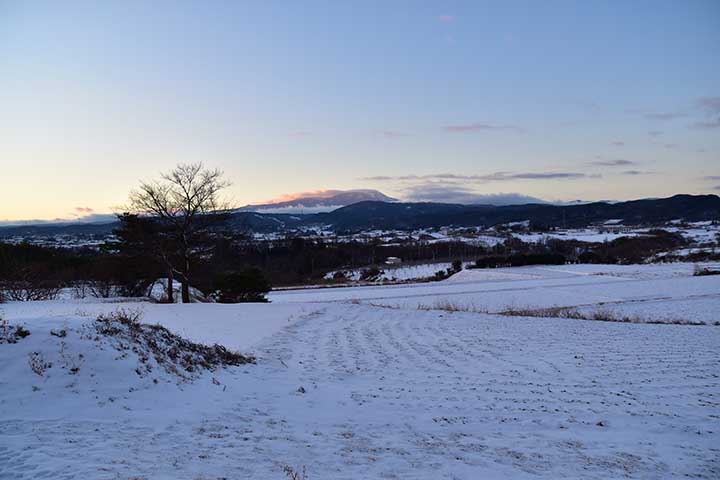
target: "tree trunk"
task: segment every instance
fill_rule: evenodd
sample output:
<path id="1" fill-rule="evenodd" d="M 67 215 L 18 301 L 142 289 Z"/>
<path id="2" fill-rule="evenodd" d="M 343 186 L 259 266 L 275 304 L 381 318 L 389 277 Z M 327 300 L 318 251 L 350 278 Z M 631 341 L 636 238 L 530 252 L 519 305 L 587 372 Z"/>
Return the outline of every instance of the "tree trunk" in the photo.
<path id="1" fill-rule="evenodd" d="M 182 299 L 182 303 L 190 303 L 189 284 L 187 280 L 182 278 L 181 285 Z"/>
<path id="2" fill-rule="evenodd" d="M 167 279 L 167 302 L 170 303 L 174 303 L 174 296 L 173 285 L 174 281 L 172 268 L 168 270 Z"/>

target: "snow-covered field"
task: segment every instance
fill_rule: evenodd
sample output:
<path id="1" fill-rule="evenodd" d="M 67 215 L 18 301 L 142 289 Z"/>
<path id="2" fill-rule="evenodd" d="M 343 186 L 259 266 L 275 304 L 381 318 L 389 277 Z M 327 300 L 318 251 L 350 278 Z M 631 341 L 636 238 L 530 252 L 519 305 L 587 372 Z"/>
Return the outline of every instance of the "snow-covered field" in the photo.
<path id="1" fill-rule="evenodd" d="M 537 307 L 603 305 L 619 309 L 643 309 L 643 315 L 685 315 L 694 319 L 719 320 L 720 276 L 692 277 L 692 264 L 669 265 L 532 267 L 465 271 L 441 283 L 276 292 L 270 304 L 238 305 L 183 305 L 90 303 L 71 300 L 0 305 L 2 318 L 25 326 L 31 334 L 14 344 L 0 344 L 0 478 L 164 479 L 287 478 L 282 467 L 306 468 L 308 479 L 405 478 L 489 479 L 496 478 L 720 478 L 720 326 L 648 325 L 547 318 L 525 318 L 416 308 L 439 300 L 498 309 L 512 304 Z M 257 363 L 196 373 L 195 381 L 181 381 L 159 368 L 138 373 L 139 357 L 132 349 L 120 351 L 85 334 L 96 316 L 121 307 L 142 309 L 144 322 L 161 324 L 191 340 L 220 344 L 257 356 Z M 35 352 L 51 367 L 36 375 L 28 363 Z M 64 328 L 67 336 L 50 335 Z"/>

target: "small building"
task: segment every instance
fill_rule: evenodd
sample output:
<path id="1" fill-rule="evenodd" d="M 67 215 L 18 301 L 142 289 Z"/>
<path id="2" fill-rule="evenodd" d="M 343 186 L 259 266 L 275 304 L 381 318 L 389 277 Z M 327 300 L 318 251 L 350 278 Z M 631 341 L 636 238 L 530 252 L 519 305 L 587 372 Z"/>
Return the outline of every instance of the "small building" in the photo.
<path id="1" fill-rule="evenodd" d="M 397 257 L 387 257 L 386 261 L 385 262 L 386 265 L 397 265 L 402 263 L 402 262 L 401 258 Z"/>

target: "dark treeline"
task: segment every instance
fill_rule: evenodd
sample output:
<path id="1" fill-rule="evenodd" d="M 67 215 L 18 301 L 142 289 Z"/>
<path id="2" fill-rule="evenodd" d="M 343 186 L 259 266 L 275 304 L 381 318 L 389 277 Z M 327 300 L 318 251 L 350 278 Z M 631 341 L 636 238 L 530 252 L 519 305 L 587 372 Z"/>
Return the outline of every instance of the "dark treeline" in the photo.
<path id="1" fill-rule="evenodd" d="M 428 243 L 424 242 L 408 242 L 400 244 L 385 244 L 373 241 L 369 242 L 363 241 L 332 242 L 319 239 L 289 238 L 284 240 L 266 241 L 240 241 L 220 240 L 214 254 L 206 266 L 210 271 L 225 268 L 236 269 L 251 266 L 259 268 L 266 273 L 274 285 L 281 286 L 303 284 L 320 280 L 329 271 L 344 268 L 359 268 L 383 263 L 389 257 L 399 257 L 405 262 L 418 262 L 449 261 L 457 259 L 470 261 L 492 251 L 505 252 L 505 246 L 501 245 L 491 249 L 459 242 Z"/>
<path id="2" fill-rule="evenodd" d="M 458 259 L 471 260 L 492 251 L 496 254 L 510 251 L 503 244 L 491 249 L 454 242 L 423 244 L 382 245 L 378 242 L 329 242 L 299 238 L 269 241 L 252 241 L 245 238 L 219 235 L 206 242 L 203 256 L 194 260 L 191 266 L 193 273 L 192 286 L 207 295 L 227 285 L 229 278 L 246 285 L 253 278 L 260 287 L 296 285 L 320 281 L 327 271 L 343 268 L 357 268 L 383 263 L 390 256 L 400 257 L 405 261 L 448 261 Z M 167 281 L 168 267 L 147 244 L 125 241 L 111 241 L 99 250 L 86 248 L 70 249 L 43 247 L 26 244 L 0 244 L 0 290 L 18 292 L 22 291 L 32 298 L 16 298 L 12 295 L 5 295 L 17 300 L 50 298 L 62 287 L 78 288 L 78 294 L 100 297 L 121 296 L 146 296 L 151 285 L 158 280 Z M 235 294 L 240 299 L 244 294 Z"/>
<path id="3" fill-rule="evenodd" d="M 409 242 L 394 244 L 383 244 L 378 241 L 353 241 L 341 242 L 318 239 L 291 238 L 271 241 L 254 241 L 242 236 L 214 235 L 205 240 L 202 255 L 192 259 L 193 287 L 207 295 L 222 290 L 218 298 L 244 300 L 252 297 L 252 284 L 265 291 L 271 287 L 318 283 L 328 271 L 382 265 L 387 257 L 400 257 L 404 262 L 475 261 L 478 268 L 543 264 L 588 263 L 640 263 L 655 254 L 684 246 L 686 242 L 681 235 L 660 230 L 643 236 L 619 238 L 610 242 L 588 243 L 572 240 L 550 240 L 540 243 L 525 243 L 511 236 L 491 248 L 459 242 Z M 97 296 L 146 296 L 150 287 L 157 279 L 167 279 L 168 268 L 155 252 L 142 242 L 134 244 L 121 236 L 100 250 L 48 248 L 24 244 L 16 245 L 0 244 L 0 279 L 6 297 L 26 296 L 30 299 L 40 298 L 63 286 L 86 289 L 85 294 Z"/>

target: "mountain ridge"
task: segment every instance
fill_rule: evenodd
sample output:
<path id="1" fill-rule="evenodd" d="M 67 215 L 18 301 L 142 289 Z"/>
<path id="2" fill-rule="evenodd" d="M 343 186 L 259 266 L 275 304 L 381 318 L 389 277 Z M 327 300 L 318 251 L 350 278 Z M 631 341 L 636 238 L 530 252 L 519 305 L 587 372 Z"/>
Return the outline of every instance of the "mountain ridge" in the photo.
<path id="1" fill-rule="evenodd" d="M 301 227 L 322 226 L 338 232 L 351 232 L 374 229 L 399 230 L 449 226 L 462 227 L 487 227 L 514 222 L 525 221 L 547 227 L 581 227 L 609 220 L 619 220 L 629 225 L 657 224 L 677 219 L 688 221 L 720 220 L 720 197 L 712 194 L 704 195 L 679 194 L 671 197 L 660 199 L 641 199 L 615 203 L 597 202 L 573 205 L 532 204 L 500 206 L 486 205 L 471 205 L 425 202 L 393 202 L 363 201 L 338 208 L 330 212 L 305 214 L 269 213 L 260 213 L 252 211 L 237 211 L 231 214 L 228 221 L 229 226 L 236 231 L 251 231 L 259 233 L 288 232 Z M 0 227 L 0 239 L 15 236 L 84 235 L 107 235 L 117 226 L 118 222 L 99 224 L 30 225 Z"/>

